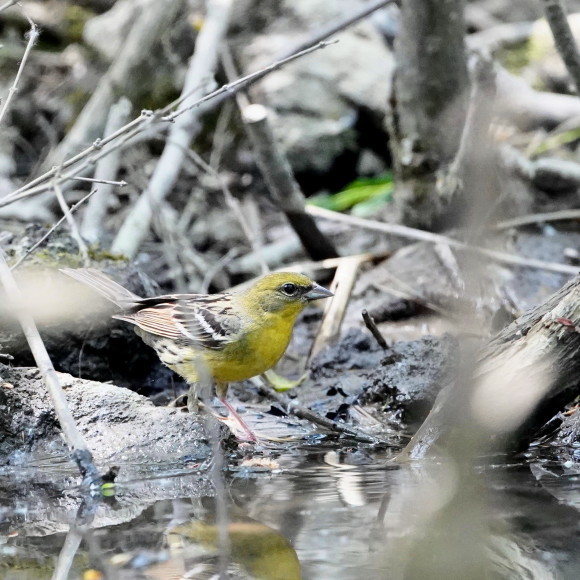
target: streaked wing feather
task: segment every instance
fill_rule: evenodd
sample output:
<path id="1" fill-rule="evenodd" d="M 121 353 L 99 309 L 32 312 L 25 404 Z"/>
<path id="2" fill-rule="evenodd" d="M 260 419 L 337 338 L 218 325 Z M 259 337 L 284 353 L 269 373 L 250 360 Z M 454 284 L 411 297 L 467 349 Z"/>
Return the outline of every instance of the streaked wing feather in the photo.
<path id="1" fill-rule="evenodd" d="M 113 317 L 134 324 L 145 331 L 158 336 L 169 338 L 175 340 L 184 339 L 183 335 L 180 329 L 173 320 L 172 311 L 173 313 L 173 305 L 169 303 L 165 303 L 151 307 L 138 310 L 132 313 L 119 315 Z"/>
<path id="2" fill-rule="evenodd" d="M 224 294 L 215 296 L 170 295 L 148 299 L 142 299 L 132 312 L 114 317 L 134 324 L 146 332 L 174 340 L 189 341 L 193 342 L 194 346 L 216 350 L 222 349 L 230 342 L 235 339 L 241 325 L 239 319 L 232 311 L 230 304 L 230 295 Z"/>
<path id="3" fill-rule="evenodd" d="M 221 349 L 237 337 L 241 324 L 239 318 L 232 312 L 229 295 L 220 295 L 219 299 L 199 301 L 200 300 L 182 301 L 176 303 L 173 314 L 174 321 L 182 328 L 185 335 L 195 341 L 200 343 L 202 347 L 213 349 Z"/>

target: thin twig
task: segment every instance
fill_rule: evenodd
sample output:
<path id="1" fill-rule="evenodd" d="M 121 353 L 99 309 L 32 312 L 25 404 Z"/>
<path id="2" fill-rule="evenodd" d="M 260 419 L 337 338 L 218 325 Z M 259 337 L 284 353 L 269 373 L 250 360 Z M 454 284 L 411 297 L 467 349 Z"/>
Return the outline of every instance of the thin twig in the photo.
<path id="1" fill-rule="evenodd" d="M 315 206 L 307 206 L 306 211 L 314 216 L 349 224 L 354 227 L 359 227 L 388 234 L 431 243 L 445 243 L 452 247 L 482 255 L 498 262 L 523 267 L 532 268 L 573 275 L 577 274 L 578 268 L 564 264 L 521 257 L 514 254 L 477 247 L 469 245 L 443 235 L 425 231 L 398 224 L 392 224 L 365 219 L 354 216 L 343 214 Z"/>
<path id="2" fill-rule="evenodd" d="M 71 178 L 71 180 L 88 182 L 93 183 L 102 184 L 120 187 L 125 187 L 128 185 L 126 181 L 122 180 L 118 181 L 86 177 L 76 176 Z"/>
<path id="3" fill-rule="evenodd" d="M 4 252 L 0 250 L 0 280 L 10 301 L 14 305 L 14 310 L 51 398 L 63 433 L 69 447 L 72 451 L 72 456 L 79 468 L 84 480 L 91 485 L 96 485 L 100 483 L 100 476 L 94 464 L 92 455 L 77 427 L 55 370 L 33 319 L 23 303 L 20 291 L 5 258 Z"/>
<path id="4" fill-rule="evenodd" d="M 389 4 L 398 3 L 398 0 L 380 0 L 367 6 L 363 6 L 360 10 L 345 18 L 338 19 L 321 30 L 317 29 L 314 34 L 298 44 L 293 46 L 290 51 L 285 52 L 280 58 L 284 58 L 292 54 L 305 49 L 315 44 L 323 41 L 361 20 L 380 9 Z"/>
<path id="5" fill-rule="evenodd" d="M 502 230 L 545 222 L 573 220 L 580 220 L 580 209 L 570 209 L 551 212 L 534 214 L 517 217 L 499 222 L 492 227 L 497 230 Z"/>
<path id="6" fill-rule="evenodd" d="M 31 247 L 24 254 L 10 269 L 14 270 L 22 264 L 26 258 L 36 250 L 67 218 L 68 214 L 71 214 L 94 194 L 98 190 L 94 189 L 88 194 L 72 206 L 70 208 L 46 233 L 46 234 Z"/>
<path id="7" fill-rule="evenodd" d="M 565 10 L 560 0 L 543 0 L 546 19 L 551 29 L 556 47 L 571 77 L 576 89 L 577 94 L 580 94 L 580 57 L 574 36 L 569 24 Z"/>
<path id="8" fill-rule="evenodd" d="M 389 346 L 373 319 L 366 309 L 363 309 L 361 313 L 364 322 L 366 327 L 371 333 L 381 348 L 385 350 L 389 350 Z"/>
<path id="9" fill-rule="evenodd" d="M 29 17 L 25 15 L 30 25 L 30 30 L 28 34 L 28 42 L 22 58 L 14 81 L 8 92 L 8 95 L 0 111 L 0 126 L 4 118 L 14 96 L 18 90 L 18 85 L 31 51 L 39 36 L 39 31 L 36 25 Z M 7 8 L 10 4 L 2 6 Z"/>
<path id="10" fill-rule="evenodd" d="M 62 163 L 60 167 L 64 170 L 82 161 L 84 162 L 69 173 L 63 173 L 59 182 L 64 181 L 80 173 L 85 169 L 118 148 L 124 143 L 156 122 L 161 118 L 165 120 L 174 120 L 163 116 L 168 114 L 179 102 L 192 96 L 188 94 L 174 101 L 158 111 L 142 110 L 141 115 L 114 133 L 102 139 L 98 139 L 85 149 Z M 180 114 L 191 108 L 200 107 L 207 102 L 212 101 L 215 107 L 223 101 L 219 97 L 229 98 L 274 71 L 302 57 L 336 43 L 338 41 L 330 41 L 318 44 L 308 49 L 297 53 L 286 59 L 277 61 L 255 72 L 244 76 L 232 83 L 224 85 L 194 102 L 186 109 L 181 109 L 175 112 Z M 52 184 L 44 182 L 53 178 L 57 172 L 55 167 L 40 176 L 0 199 L 0 208 L 26 197 L 39 194 L 50 189 Z M 121 137 L 125 137 L 121 144 L 117 140 Z"/>
<path id="11" fill-rule="evenodd" d="M 55 183 L 53 187 L 60 207 L 67 222 L 70 229 L 71 235 L 77 244 L 85 266 L 88 267 L 89 263 L 89 256 L 88 249 L 80 233 L 71 211 L 65 199 L 61 188 L 59 184 Z"/>

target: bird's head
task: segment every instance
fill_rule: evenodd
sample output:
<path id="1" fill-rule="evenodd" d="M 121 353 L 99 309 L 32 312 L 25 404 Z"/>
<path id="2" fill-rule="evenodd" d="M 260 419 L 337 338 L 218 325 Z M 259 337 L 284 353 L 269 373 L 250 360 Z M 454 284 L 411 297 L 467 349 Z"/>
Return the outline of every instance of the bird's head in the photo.
<path id="1" fill-rule="evenodd" d="M 265 312 L 285 312 L 298 314 L 310 301 L 331 297 L 333 293 L 316 283 L 305 275 L 287 272 L 277 272 L 262 277 L 248 290 L 247 297 Z"/>

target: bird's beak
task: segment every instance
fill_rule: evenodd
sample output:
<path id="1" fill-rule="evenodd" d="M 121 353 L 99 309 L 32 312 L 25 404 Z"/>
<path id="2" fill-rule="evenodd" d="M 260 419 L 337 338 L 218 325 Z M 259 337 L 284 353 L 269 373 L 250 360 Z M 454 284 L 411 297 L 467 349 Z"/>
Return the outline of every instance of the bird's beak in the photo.
<path id="1" fill-rule="evenodd" d="M 305 298 L 309 301 L 321 299 L 331 297 L 335 295 L 329 290 L 315 283 L 314 283 L 312 288 L 305 294 Z"/>

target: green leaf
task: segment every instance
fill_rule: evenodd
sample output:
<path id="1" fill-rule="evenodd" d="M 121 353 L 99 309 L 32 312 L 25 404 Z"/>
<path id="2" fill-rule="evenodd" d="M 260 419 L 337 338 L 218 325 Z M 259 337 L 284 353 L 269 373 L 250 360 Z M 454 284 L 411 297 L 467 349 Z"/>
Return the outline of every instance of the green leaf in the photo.
<path id="1" fill-rule="evenodd" d="M 322 194 L 309 198 L 307 203 L 335 211 L 343 211 L 357 207 L 362 204 L 366 204 L 373 200 L 377 202 L 373 207 L 377 207 L 391 200 L 393 188 L 393 178 L 390 172 L 381 176 L 370 178 L 360 178 L 352 182 L 341 191 L 333 194 Z"/>

